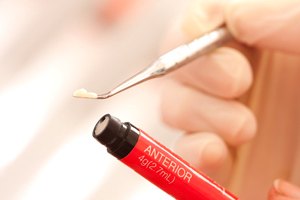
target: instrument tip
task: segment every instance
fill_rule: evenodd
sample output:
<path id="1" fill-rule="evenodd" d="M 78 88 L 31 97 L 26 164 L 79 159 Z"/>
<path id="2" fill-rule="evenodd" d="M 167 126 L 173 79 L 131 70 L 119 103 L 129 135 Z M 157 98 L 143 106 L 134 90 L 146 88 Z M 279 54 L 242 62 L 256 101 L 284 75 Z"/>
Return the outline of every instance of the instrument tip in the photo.
<path id="1" fill-rule="evenodd" d="M 98 95 L 96 93 L 87 91 L 86 89 L 82 88 L 80 89 L 76 89 L 78 90 L 74 91 L 73 96 L 78 98 L 82 98 L 97 99 L 98 97 Z"/>
<path id="2" fill-rule="evenodd" d="M 105 93 L 100 95 L 96 93 L 87 91 L 85 88 L 80 88 L 82 89 L 79 89 L 73 92 L 73 97 L 81 98 L 94 99 L 105 99 L 111 97 L 113 94 L 111 92 Z"/>

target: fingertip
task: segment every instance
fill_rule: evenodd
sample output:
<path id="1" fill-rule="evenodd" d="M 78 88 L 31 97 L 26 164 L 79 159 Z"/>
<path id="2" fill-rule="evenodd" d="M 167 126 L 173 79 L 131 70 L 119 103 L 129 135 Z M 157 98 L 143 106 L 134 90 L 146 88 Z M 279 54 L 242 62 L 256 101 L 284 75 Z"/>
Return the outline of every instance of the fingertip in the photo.
<path id="1" fill-rule="evenodd" d="M 224 11 L 224 15 L 227 27 L 230 30 L 231 34 L 235 36 L 235 38 L 239 39 L 239 32 L 240 28 L 239 26 L 240 16 L 239 9 L 240 5 L 240 1 L 231 0 L 226 6 Z"/>
<path id="2" fill-rule="evenodd" d="M 257 26 L 261 26 L 259 18 L 259 16 L 264 14 L 261 13 L 262 9 L 255 9 L 255 2 L 253 3 L 250 1 L 244 1 L 234 0 L 229 2 L 225 7 L 224 16 L 228 28 L 232 34 L 233 34 L 236 39 L 248 45 L 253 45 L 256 41 L 257 43 L 256 38 L 257 35 L 262 33 L 264 28 L 267 26 L 263 27 L 263 25 L 259 30 Z"/>
<path id="3" fill-rule="evenodd" d="M 288 197 L 292 199 L 297 198 L 297 199 L 300 198 L 300 188 L 284 180 L 280 179 L 276 179 L 273 183 L 273 185 L 270 191 L 269 196 L 273 197 L 272 198 L 270 199 L 277 199 L 275 197 L 279 196 Z"/>
<path id="4" fill-rule="evenodd" d="M 236 124 L 233 126 L 235 130 L 228 128 L 229 131 L 227 135 L 227 140 L 230 144 L 234 146 L 238 146 L 240 145 L 248 142 L 255 137 L 257 129 L 257 124 L 256 119 L 254 115 L 247 107 L 243 106 L 242 105 L 240 110 L 241 114 L 236 116 L 239 116 L 240 118 L 235 120 Z"/>
<path id="5" fill-rule="evenodd" d="M 176 147 L 176 151 L 183 157 L 191 164 L 196 168 L 208 172 L 218 171 L 219 168 L 223 166 L 226 161 L 229 160 L 229 155 L 227 147 L 223 140 L 216 135 L 212 133 L 194 133 L 192 134 L 185 135 L 177 141 Z"/>
<path id="6" fill-rule="evenodd" d="M 256 119 L 254 115 L 251 111 L 246 111 L 249 113 L 245 116 L 247 116 L 239 132 L 236 138 L 235 144 L 238 145 L 248 142 L 252 139 L 253 139 L 256 134 L 257 128 L 257 124 Z"/>
<path id="7" fill-rule="evenodd" d="M 245 56 L 242 53 L 235 49 L 227 47 L 223 47 L 218 49 L 210 55 L 210 59 L 214 60 L 217 66 L 219 66 L 220 70 L 219 74 L 215 74 L 215 76 L 219 75 L 219 77 L 223 77 L 219 83 L 219 88 L 215 88 L 212 92 L 217 91 L 216 95 L 226 98 L 235 98 L 240 96 L 248 90 L 252 84 L 253 79 L 252 70 L 249 62 Z"/>
<path id="8" fill-rule="evenodd" d="M 161 114 L 162 120 L 170 126 L 190 132 L 206 131 L 218 133 L 228 144 L 235 146 L 245 143 L 252 139 L 255 136 L 257 125 L 255 117 L 251 110 L 241 103 L 233 100 L 219 99 L 207 95 L 175 81 L 169 81 L 169 84 L 165 84 L 165 89 L 162 94 L 161 105 Z"/>
<path id="9" fill-rule="evenodd" d="M 201 161 L 203 164 L 203 168 L 207 170 L 213 170 L 223 165 L 226 159 L 228 152 L 227 154 L 227 149 L 224 145 L 224 143 L 218 141 L 214 141 L 205 145 L 201 157 Z"/>

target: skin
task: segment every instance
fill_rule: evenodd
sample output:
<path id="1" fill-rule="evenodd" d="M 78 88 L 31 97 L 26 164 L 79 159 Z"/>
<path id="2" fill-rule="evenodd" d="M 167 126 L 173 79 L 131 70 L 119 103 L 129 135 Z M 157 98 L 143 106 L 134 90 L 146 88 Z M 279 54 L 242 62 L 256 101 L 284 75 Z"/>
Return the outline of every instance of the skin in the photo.
<path id="1" fill-rule="evenodd" d="M 198 169 L 204 171 L 238 195 L 241 199 L 250 200 L 256 199 L 285 200 L 300 199 L 300 189 L 295 185 L 300 185 L 300 143 L 299 139 L 300 127 L 298 126 L 300 113 L 300 38 L 300 4 L 299 0 L 277 1 L 242 0 L 238 1 L 216 0 L 192 0 L 186 12 L 180 17 L 172 28 L 163 47 L 163 52 L 219 26 L 225 22 L 230 31 L 235 36 L 235 41 L 207 55 L 202 57 L 173 73 L 166 82 L 161 105 L 163 120 L 170 125 L 187 133 L 177 141 L 176 151 Z M 284 181 L 277 179 L 285 179 L 292 183 Z"/>

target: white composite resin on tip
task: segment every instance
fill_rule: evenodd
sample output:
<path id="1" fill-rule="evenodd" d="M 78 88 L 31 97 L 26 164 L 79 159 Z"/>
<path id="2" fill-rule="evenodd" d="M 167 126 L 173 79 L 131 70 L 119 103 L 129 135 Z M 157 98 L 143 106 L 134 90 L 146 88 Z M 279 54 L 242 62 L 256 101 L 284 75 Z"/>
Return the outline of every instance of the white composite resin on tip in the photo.
<path id="1" fill-rule="evenodd" d="M 92 92 L 88 92 L 86 89 L 82 88 L 80 89 L 79 89 L 75 91 L 74 91 L 73 95 L 74 97 L 85 98 L 97 98 L 98 95 L 96 93 Z"/>

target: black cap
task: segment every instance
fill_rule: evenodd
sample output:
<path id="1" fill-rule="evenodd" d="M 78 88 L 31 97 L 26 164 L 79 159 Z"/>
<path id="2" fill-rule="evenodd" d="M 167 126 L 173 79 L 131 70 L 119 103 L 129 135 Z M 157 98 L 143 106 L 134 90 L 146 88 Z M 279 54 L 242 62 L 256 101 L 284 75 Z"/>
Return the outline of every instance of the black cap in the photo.
<path id="1" fill-rule="evenodd" d="M 126 128 L 122 130 L 122 122 L 118 119 L 114 117 L 113 118 L 110 114 L 106 114 L 98 121 L 95 127 L 93 132 L 93 136 L 102 144 L 105 145 L 105 146 L 110 144 L 120 132 L 126 131 Z"/>
<path id="2" fill-rule="evenodd" d="M 123 123 L 117 118 L 113 117 L 109 114 L 105 114 L 97 123 L 93 131 L 93 137 L 97 140 L 102 144 L 106 146 L 109 153 L 120 159 L 128 155 L 135 145 L 138 139 L 139 135 L 139 131 L 134 126 L 129 123 Z"/>

